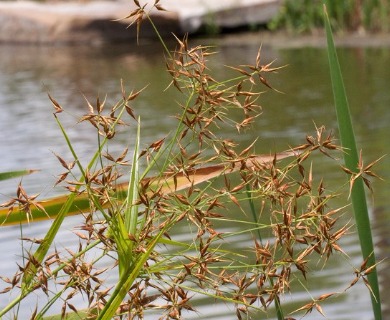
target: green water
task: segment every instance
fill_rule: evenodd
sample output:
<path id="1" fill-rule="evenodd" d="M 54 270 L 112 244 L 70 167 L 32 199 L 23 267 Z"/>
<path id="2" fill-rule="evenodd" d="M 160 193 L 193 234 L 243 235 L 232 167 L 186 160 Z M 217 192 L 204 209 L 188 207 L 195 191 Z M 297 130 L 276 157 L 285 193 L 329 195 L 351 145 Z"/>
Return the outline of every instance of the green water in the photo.
<path id="1" fill-rule="evenodd" d="M 112 105 L 121 97 L 120 82 L 121 78 L 129 91 L 138 90 L 148 84 L 147 90 L 134 104 L 135 112 L 141 116 L 142 126 L 142 145 L 164 136 L 172 129 L 174 122 L 173 115 L 179 111 L 176 102 L 183 98 L 172 88 L 165 90 L 170 81 L 162 56 L 162 49 L 155 45 L 146 45 L 138 48 L 133 45 L 123 46 L 104 48 L 2 46 L 0 52 L 0 149 L 2 153 L 0 171 L 28 168 L 41 169 L 37 175 L 23 179 L 23 184 L 29 193 L 41 193 L 43 197 L 63 192 L 52 188 L 56 175 L 63 171 L 52 152 L 71 158 L 52 116 L 52 108 L 46 94 L 48 91 L 63 106 L 67 113 L 61 117 L 81 159 L 87 159 L 96 146 L 96 137 L 86 126 L 74 125 L 78 117 L 88 111 L 83 95 L 93 103 L 98 94 L 102 100 L 107 95 L 107 104 Z M 289 146 L 305 143 L 305 136 L 315 134 L 315 126 L 324 125 L 337 134 L 326 52 L 322 48 L 278 49 L 263 44 L 262 56 L 265 63 L 276 59 L 275 65 L 288 65 L 269 78 L 270 83 L 284 94 L 268 91 L 259 98 L 264 112 L 254 125 L 254 130 L 237 138 L 234 128 L 221 127 L 220 134 L 228 138 L 234 136 L 244 146 L 258 137 L 257 153 L 286 150 Z M 390 120 L 390 70 L 388 66 L 390 52 L 388 48 L 360 48 L 340 48 L 339 54 L 359 146 L 363 149 L 367 163 L 389 152 Z M 339 255 L 334 258 L 324 272 L 311 271 L 313 279 L 308 290 L 315 297 L 325 292 L 342 290 L 354 278 L 352 266 L 360 266 L 359 249 L 356 236 L 352 234 L 343 241 L 344 248 L 351 257 L 351 262 Z M 390 207 L 388 200 L 389 192 L 390 160 L 387 156 L 378 164 L 376 171 L 386 180 L 374 182 L 375 197 L 370 197 L 370 202 L 377 254 L 379 258 L 389 257 Z M 340 295 L 322 306 L 329 319 L 371 319 L 369 294 L 362 284 L 345 294 Z M 215 49 L 220 53 L 210 61 L 211 72 L 219 80 L 233 73 L 222 65 L 254 64 L 261 39 L 256 42 L 242 40 L 237 44 L 224 43 Z M 10 276 L 22 254 L 17 239 L 21 236 L 17 227 L 2 228 L 2 242 L 1 255 L 10 263 L 3 263 L 0 268 L 0 274 Z M 201 315 L 192 314 L 190 318 L 226 319 L 227 307 L 206 299 L 201 299 L 196 302 Z M 300 304 L 310 302 L 310 295 L 302 289 L 291 297 L 288 293 L 284 302 L 288 310 L 292 310 Z M 74 245 L 67 234 L 78 222 L 77 217 L 68 220 L 57 241 L 60 248 Z M 317 169 L 336 185 L 346 180 L 337 170 L 331 170 L 326 162 Z M 18 181 L 9 181 L 1 184 L 0 194 L 1 202 L 14 194 Z M 47 231 L 48 223 L 30 225 L 24 229 L 26 233 L 37 237 Z M 389 264 L 385 260 L 379 267 L 382 286 L 385 290 L 390 280 Z M 123 133 L 112 148 L 113 152 L 122 150 L 125 145 L 131 145 L 131 136 Z M 308 319 L 320 319 L 319 314 L 314 312 Z M 259 318 L 266 319 L 265 315 L 259 313 Z M 29 314 L 30 308 L 21 313 Z M 389 316 L 389 311 L 385 311 L 385 318 Z M 389 305 L 385 303 L 384 309 L 388 310 Z M 383 289 L 384 302 L 387 297 Z"/>

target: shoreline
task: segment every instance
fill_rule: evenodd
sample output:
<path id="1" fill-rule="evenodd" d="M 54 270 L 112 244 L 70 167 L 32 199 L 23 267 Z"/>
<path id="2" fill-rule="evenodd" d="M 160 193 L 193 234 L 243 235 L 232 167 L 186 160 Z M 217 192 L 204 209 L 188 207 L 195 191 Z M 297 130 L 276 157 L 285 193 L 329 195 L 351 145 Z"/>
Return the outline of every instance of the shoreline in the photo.
<path id="1" fill-rule="evenodd" d="M 259 31 L 246 31 L 223 33 L 211 36 L 204 34 L 189 35 L 189 40 L 198 44 L 206 45 L 211 43 L 220 46 L 245 46 L 251 43 L 260 43 L 264 46 L 271 47 L 277 49 L 291 49 L 307 47 L 312 48 L 324 48 L 327 46 L 325 34 L 297 34 L 282 30 L 273 31 L 265 30 Z M 342 32 L 344 33 L 334 34 L 334 39 L 336 47 L 341 48 L 390 48 L 390 34 L 382 33 L 371 33 L 361 34 Z M 63 43 L 7 42 L 0 42 L 0 46 L 15 47 L 87 47 L 92 43 L 70 42 Z M 130 40 L 122 41 L 115 41 L 108 43 L 97 42 L 92 44 L 95 47 L 119 46 L 133 44 L 142 48 L 142 46 L 148 46 L 159 40 L 148 37 L 144 38 L 140 35 L 139 44 L 135 38 Z M 174 39 L 171 34 L 163 35 L 167 43 L 173 43 Z"/>
<path id="2" fill-rule="evenodd" d="M 130 22 L 119 19 L 135 8 L 134 4 L 130 4 L 123 0 L 110 2 L 105 0 L 82 2 L 69 2 L 59 1 L 44 3 L 33 2 L 28 0 L 0 2 L 0 22 L 2 26 L 0 33 L 0 45 L 14 46 L 90 46 L 94 47 L 132 42 L 136 43 L 137 36 L 136 27 L 127 28 Z M 171 41 L 173 32 L 180 38 L 188 32 L 192 40 L 207 42 L 213 41 L 221 45 L 246 45 L 252 41 L 258 43 L 260 38 L 262 44 L 276 48 L 325 47 L 326 41 L 324 30 L 315 30 L 310 34 L 300 34 L 285 30 L 272 31 L 265 29 L 257 31 L 249 31 L 250 21 L 263 21 L 259 26 L 265 26 L 271 17 L 279 0 L 245 0 L 246 5 L 242 7 L 240 12 L 233 15 L 232 8 L 227 6 L 229 1 L 233 4 L 234 0 L 226 0 L 225 6 L 220 5 L 210 9 L 215 10 L 210 13 L 204 12 L 205 8 L 197 7 L 198 0 L 188 0 L 187 6 L 179 5 L 181 0 L 167 0 L 170 5 L 168 12 L 161 13 L 155 10 L 151 12 L 154 22 L 162 37 Z M 334 39 L 337 47 L 390 47 L 390 34 L 383 33 L 347 32 L 339 32 L 334 34 Z M 140 38 L 142 44 L 147 44 L 157 40 L 153 27 L 146 21 L 141 27 Z M 213 14 L 213 21 L 223 32 L 214 36 L 207 34 L 207 30 L 203 29 L 210 19 Z M 267 15 L 250 15 L 248 11 L 257 11 L 268 10 Z M 189 10 L 190 4 L 199 11 Z M 232 17 L 236 19 L 233 24 Z"/>
<path id="3" fill-rule="evenodd" d="M 241 33 L 223 34 L 213 39 L 220 45 L 244 45 L 249 42 L 261 39 L 261 43 L 268 46 L 279 49 L 290 49 L 306 47 L 321 48 L 325 48 L 327 45 L 325 33 L 320 30 L 314 34 L 298 34 L 283 30 L 271 31 L 265 30 L 254 32 L 249 32 L 251 31 Z M 334 39 L 336 47 L 349 48 L 359 47 L 370 48 L 390 47 L 390 34 L 384 33 L 367 33 L 345 32 L 334 33 Z M 198 37 L 199 41 L 207 38 Z"/>
<path id="4" fill-rule="evenodd" d="M 0 2 L 0 23 L 2 27 L 0 31 L 0 43 L 64 44 L 74 44 L 99 45 L 107 43 L 124 41 L 138 38 L 136 28 L 130 30 L 126 28 L 135 21 L 143 21 L 140 35 L 149 39 L 157 38 L 154 27 L 158 29 L 160 34 L 164 36 L 173 33 L 180 35 L 196 33 L 207 27 L 216 28 L 234 28 L 252 25 L 265 25 L 277 14 L 281 0 L 244 0 L 240 1 L 232 0 L 217 1 L 208 3 L 203 0 L 163 0 L 155 7 L 152 1 L 140 10 L 146 12 L 153 22 L 153 27 L 143 14 L 138 15 L 138 6 L 134 3 L 123 0 L 113 1 L 108 0 L 67 2 L 61 1 L 48 3 L 36 2 L 29 0 L 14 1 Z"/>

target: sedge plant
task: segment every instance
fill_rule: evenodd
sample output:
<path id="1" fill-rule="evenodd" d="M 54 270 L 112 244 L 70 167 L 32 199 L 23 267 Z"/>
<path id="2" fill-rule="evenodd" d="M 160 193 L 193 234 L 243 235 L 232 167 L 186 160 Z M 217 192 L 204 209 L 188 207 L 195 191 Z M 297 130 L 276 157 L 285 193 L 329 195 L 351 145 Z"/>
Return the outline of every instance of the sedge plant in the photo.
<path id="1" fill-rule="evenodd" d="M 86 114 L 79 121 L 93 126 L 97 134 L 97 150 L 86 165 L 82 164 L 60 120 L 63 107 L 49 95 L 55 111 L 55 119 L 73 156 L 70 162 L 56 155 L 65 172 L 58 177 L 57 184 L 66 187 L 67 195 L 41 201 L 27 194 L 20 184 L 16 197 L 4 204 L 0 213 L 1 223 L 24 223 L 31 219 L 54 219 L 43 240 L 24 239 L 38 244 L 37 249 L 26 256 L 12 278 L 1 278 L 7 284 L 2 293 L 17 291 L 16 297 L 0 312 L 0 317 L 5 317 L 22 307 L 26 297 L 36 292 L 43 292 L 45 301 L 32 312 L 31 319 L 54 319 L 50 316 L 52 305 L 62 303 L 60 318 L 77 319 L 143 319 L 147 316 L 162 319 L 183 319 L 188 313 L 196 312 L 196 298 L 203 295 L 233 307 L 232 315 L 239 319 L 275 314 L 280 320 L 293 311 L 283 305 L 283 294 L 292 290 L 291 283 L 310 281 L 309 263 L 321 261 L 325 265 L 335 252 L 344 254 L 338 241 L 349 231 L 349 226 L 338 222 L 339 217 L 346 210 L 345 206 L 334 206 L 339 190 L 328 189 L 325 177 L 317 176 L 314 165 L 320 155 L 334 159 L 334 154 L 342 154 L 342 148 L 335 143 L 332 133 L 321 126 L 315 128 L 315 134 L 303 137 L 303 143 L 280 152 L 272 150 L 260 155 L 256 151 L 259 146 L 256 140 L 244 146 L 220 133 L 220 126 L 230 126 L 237 137 L 243 132 L 247 132 L 262 113 L 260 102 L 264 90 L 275 91 L 267 79 L 267 74 L 277 72 L 280 68 L 263 63 L 260 49 L 252 65 L 229 67 L 237 74 L 233 78 L 218 80 L 208 66 L 208 58 L 215 53 L 207 46 L 191 46 L 187 37 L 177 39 L 177 48 L 167 52 L 167 71 L 171 76 L 170 90 L 178 90 L 183 96 L 179 101 L 175 129 L 164 138 L 147 145 L 142 143 L 142 119 L 136 116 L 137 101 L 147 88 L 128 93 L 122 83 L 122 100 L 110 107 L 98 99 L 93 107 L 87 100 Z M 54 240 L 65 218 L 72 214 L 83 214 L 83 221 L 75 233 L 79 240 L 78 252 L 55 249 Z M 119 154 L 110 153 L 110 144 L 119 131 L 126 131 L 130 127 L 131 152 L 126 148 Z M 294 311 L 305 313 L 315 310 L 323 314 L 321 303 L 340 293 L 330 292 L 317 297 Z M 146 8 L 135 1 L 137 9 L 130 14 L 139 28 L 145 17 L 151 21 Z M 81 310 L 75 307 L 74 301 L 80 296 L 84 297 L 85 307 Z M 188 238 L 178 241 L 176 230 L 185 228 Z M 114 286 L 107 283 L 108 274 L 115 278 Z M 159 10 L 163 9 L 155 0 L 154 7 Z"/>

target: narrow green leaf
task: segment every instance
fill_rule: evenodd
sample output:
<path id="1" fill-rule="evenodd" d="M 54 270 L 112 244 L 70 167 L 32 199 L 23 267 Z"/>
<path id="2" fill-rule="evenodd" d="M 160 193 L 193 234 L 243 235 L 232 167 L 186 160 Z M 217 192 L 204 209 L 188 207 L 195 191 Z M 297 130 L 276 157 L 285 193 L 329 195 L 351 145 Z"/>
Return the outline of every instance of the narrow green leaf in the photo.
<path id="1" fill-rule="evenodd" d="M 121 212 L 118 212 L 111 220 L 109 223 L 110 225 L 110 233 L 113 237 L 117 247 L 118 260 L 119 264 L 119 276 L 122 275 L 127 266 L 131 264 L 133 259 L 131 250 L 132 246 L 132 242 L 129 237 Z"/>
<path id="2" fill-rule="evenodd" d="M 135 144 L 134 149 L 133 158 L 128 187 L 127 194 L 126 202 L 125 215 L 124 219 L 127 230 L 131 235 L 135 236 L 137 228 L 138 214 L 138 206 L 135 204 L 138 199 L 139 172 L 139 156 L 140 134 L 140 118 L 138 118 L 138 122 L 137 135 Z"/>
<path id="3" fill-rule="evenodd" d="M 344 154 L 344 158 L 345 166 L 352 172 L 357 173 L 359 160 L 347 97 L 345 90 L 341 72 L 328 15 L 324 4 L 325 26 L 326 30 L 328 54 L 331 78 L 338 123 L 340 138 L 342 146 L 347 150 Z M 367 268 L 374 266 L 376 262 L 370 224 L 364 187 L 363 178 L 356 179 L 351 192 L 351 198 L 353 206 L 356 224 L 360 242 L 363 258 L 365 261 L 367 258 Z M 371 298 L 375 319 L 378 320 L 382 319 L 380 297 L 377 273 L 375 267 L 372 272 L 368 274 L 368 280 L 373 294 Z"/>
<path id="4" fill-rule="evenodd" d="M 1 172 L 0 173 L 0 181 L 1 181 L 5 180 L 19 177 L 31 174 L 32 173 L 39 171 L 37 170 L 21 170 L 17 171 Z"/>
<path id="5" fill-rule="evenodd" d="M 102 311 L 98 316 L 97 320 L 111 320 L 114 316 L 117 310 L 130 289 L 132 285 L 135 280 L 139 275 L 145 263 L 148 259 L 154 248 L 159 241 L 166 229 L 163 229 L 153 238 L 146 249 L 144 253 L 139 254 L 134 265 L 129 265 L 126 271 L 121 276 L 115 288 L 113 293 Z"/>

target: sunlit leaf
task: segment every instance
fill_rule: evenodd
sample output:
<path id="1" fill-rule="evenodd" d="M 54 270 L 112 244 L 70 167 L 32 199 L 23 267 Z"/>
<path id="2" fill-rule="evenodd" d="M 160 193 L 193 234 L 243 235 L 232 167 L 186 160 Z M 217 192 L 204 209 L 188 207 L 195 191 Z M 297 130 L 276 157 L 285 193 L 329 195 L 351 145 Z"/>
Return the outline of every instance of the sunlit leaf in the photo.
<path id="1" fill-rule="evenodd" d="M 238 171 L 242 165 L 241 161 L 234 163 L 230 163 L 214 165 L 192 169 L 185 173 L 169 174 L 159 177 L 144 178 L 141 182 L 142 185 L 149 185 L 148 189 L 151 194 L 158 190 L 163 193 L 167 194 L 183 190 L 225 174 L 229 174 Z M 60 211 L 61 207 L 67 202 L 69 195 L 64 195 L 37 202 L 41 206 L 47 211 L 45 212 L 36 207 L 31 207 L 31 216 L 34 221 L 45 220 L 56 217 Z M 0 209 L 0 225 L 10 225 L 20 223 L 27 223 L 26 214 L 15 207 L 11 215 L 8 208 Z M 294 151 L 287 151 L 273 155 L 261 155 L 247 159 L 245 162 L 246 168 L 251 168 L 255 167 L 257 163 L 261 164 L 273 162 L 275 158 L 279 160 L 296 155 Z M 73 195 L 74 199 L 67 212 L 67 216 L 76 215 L 90 210 L 90 202 L 87 195 L 83 193 Z M 123 183 L 118 185 L 117 190 L 117 198 L 124 198 L 128 188 L 128 183 Z"/>
<path id="2" fill-rule="evenodd" d="M 39 171 L 37 170 L 21 170 L 19 171 L 14 171 L 4 172 L 0 172 L 0 181 L 10 179 L 19 177 L 31 174 L 32 173 Z"/>

